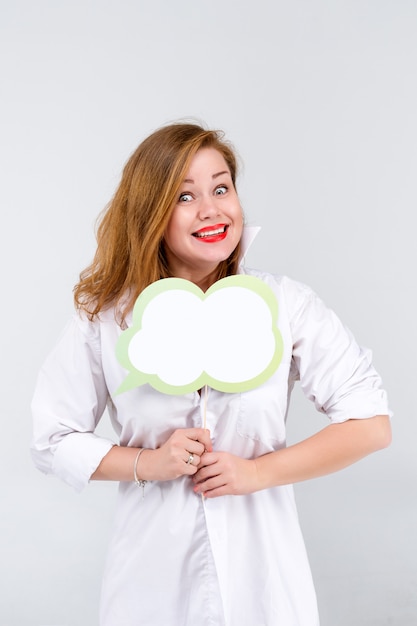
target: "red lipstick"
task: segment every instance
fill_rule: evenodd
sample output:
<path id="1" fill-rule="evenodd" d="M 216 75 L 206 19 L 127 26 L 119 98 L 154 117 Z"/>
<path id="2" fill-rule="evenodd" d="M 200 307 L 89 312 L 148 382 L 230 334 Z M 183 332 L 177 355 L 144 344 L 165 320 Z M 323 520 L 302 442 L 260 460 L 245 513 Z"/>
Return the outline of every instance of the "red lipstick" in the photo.
<path id="1" fill-rule="evenodd" d="M 212 243 L 221 241 L 225 239 L 227 235 L 228 225 L 226 224 L 217 224 L 205 227 L 193 233 L 193 236 L 201 241 L 201 242 Z"/>

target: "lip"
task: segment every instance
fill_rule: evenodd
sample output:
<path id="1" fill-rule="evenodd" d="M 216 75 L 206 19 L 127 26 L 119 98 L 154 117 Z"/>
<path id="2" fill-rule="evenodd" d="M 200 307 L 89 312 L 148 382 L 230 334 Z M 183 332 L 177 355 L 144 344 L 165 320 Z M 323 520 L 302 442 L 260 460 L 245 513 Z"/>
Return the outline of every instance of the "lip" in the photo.
<path id="1" fill-rule="evenodd" d="M 222 223 L 220 224 L 216 224 L 204 227 L 192 233 L 193 237 L 204 243 L 212 243 L 224 240 L 227 236 L 229 225 Z"/>

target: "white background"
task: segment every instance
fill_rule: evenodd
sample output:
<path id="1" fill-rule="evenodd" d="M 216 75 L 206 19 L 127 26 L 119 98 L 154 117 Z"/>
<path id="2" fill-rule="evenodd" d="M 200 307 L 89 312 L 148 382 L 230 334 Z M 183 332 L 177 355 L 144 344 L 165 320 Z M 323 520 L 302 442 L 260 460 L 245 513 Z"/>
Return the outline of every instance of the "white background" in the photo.
<path id="1" fill-rule="evenodd" d="M 72 312 L 72 288 L 81 269 L 90 262 L 94 251 L 94 219 L 112 196 L 127 157 L 144 137 L 165 122 L 190 116 L 225 130 L 245 163 L 238 186 L 248 222 L 264 227 L 247 258 L 250 266 L 286 274 L 313 287 L 354 332 L 360 342 L 373 348 L 375 365 L 383 377 L 394 413 L 392 446 L 337 474 L 297 486 L 300 516 L 313 569 L 324 626 L 414 626 L 417 622 L 417 471 L 415 401 L 416 378 L 415 237 L 417 146 L 417 3 L 412 0 L 151 0 L 0 0 L 0 38 L 1 312 L 1 399 L 0 626 L 96 626 L 100 584 L 117 485 L 92 483 L 81 495 L 34 469 L 28 451 L 31 432 L 30 402 L 38 369 Z M 296 393 L 290 416 L 289 437 L 293 442 L 327 423 Z"/>

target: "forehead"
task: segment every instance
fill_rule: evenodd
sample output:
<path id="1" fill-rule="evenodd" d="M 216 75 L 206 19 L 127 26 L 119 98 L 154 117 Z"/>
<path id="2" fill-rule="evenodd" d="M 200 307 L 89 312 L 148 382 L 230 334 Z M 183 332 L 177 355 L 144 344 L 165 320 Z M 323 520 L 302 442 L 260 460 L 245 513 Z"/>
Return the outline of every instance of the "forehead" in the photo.
<path id="1" fill-rule="evenodd" d="M 188 180 L 192 179 L 197 176 L 208 176 L 210 177 L 216 174 L 222 173 L 226 173 L 230 174 L 230 169 L 223 155 L 215 148 L 208 147 L 199 149 L 191 160 L 185 179 Z"/>

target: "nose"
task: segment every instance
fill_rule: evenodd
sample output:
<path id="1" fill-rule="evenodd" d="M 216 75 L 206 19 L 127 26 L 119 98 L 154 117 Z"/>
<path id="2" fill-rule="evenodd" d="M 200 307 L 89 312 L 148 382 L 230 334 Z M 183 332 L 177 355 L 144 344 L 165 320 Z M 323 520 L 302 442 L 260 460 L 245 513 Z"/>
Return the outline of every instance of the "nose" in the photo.
<path id="1" fill-rule="evenodd" d="M 212 218 L 220 213 L 216 200 L 213 196 L 204 196 L 201 200 L 199 207 L 199 215 L 200 219 L 208 219 Z"/>

